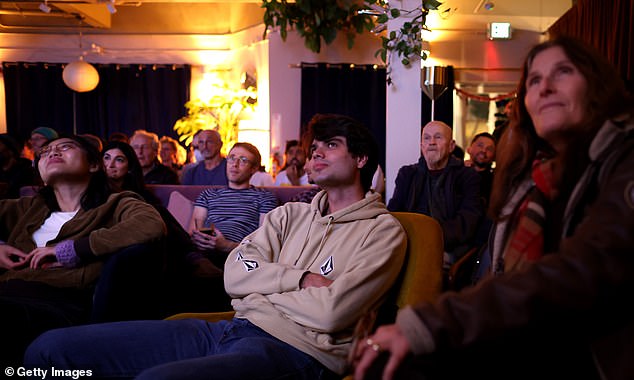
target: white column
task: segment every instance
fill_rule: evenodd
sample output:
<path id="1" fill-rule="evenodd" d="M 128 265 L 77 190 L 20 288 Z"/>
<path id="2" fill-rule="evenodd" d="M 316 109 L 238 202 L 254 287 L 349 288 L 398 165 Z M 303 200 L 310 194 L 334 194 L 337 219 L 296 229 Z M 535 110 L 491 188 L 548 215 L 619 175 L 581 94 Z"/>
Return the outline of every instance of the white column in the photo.
<path id="1" fill-rule="evenodd" d="M 387 86 L 386 99 L 387 105 L 386 138 L 386 200 L 391 199 L 394 189 L 394 184 L 399 168 L 404 165 L 416 162 L 420 155 L 421 102 L 421 89 L 420 85 L 421 73 L 420 61 L 414 59 L 407 68 L 403 66 L 397 54 L 393 54 L 391 62 L 391 69 L 392 84 Z M 416 9 L 422 5 L 420 0 L 390 1 L 391 6 L 406 10 Z M 397 19 L 388 21 L 388 33 L 393 30 L 398 31 L 402 24 L 411 19 L 403 15 Z"/>

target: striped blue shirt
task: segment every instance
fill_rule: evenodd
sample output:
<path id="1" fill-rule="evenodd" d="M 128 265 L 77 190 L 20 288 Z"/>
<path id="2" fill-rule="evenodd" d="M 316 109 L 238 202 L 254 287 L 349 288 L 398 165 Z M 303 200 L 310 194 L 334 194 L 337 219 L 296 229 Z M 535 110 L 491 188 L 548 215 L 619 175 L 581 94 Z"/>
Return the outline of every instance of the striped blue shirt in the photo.
<path id="1" fill-rule="evenodd" d="M 207 209 L 207 217 L 205 221 L 205 227 L 209 226 L 213 223 L 215 229 L 219 229 L 226 239 L 235 242 L 239 242 L 246 236 L 258 228 L 261 214 L 267 213 L 278 206 L 278 200 L 272 192 L 263 189 L 252 187 L 245 189 L 234 189 L 228 188 L 206 189 L 200 194 L 194 203 L 195 206 L 203 207 Z"/>

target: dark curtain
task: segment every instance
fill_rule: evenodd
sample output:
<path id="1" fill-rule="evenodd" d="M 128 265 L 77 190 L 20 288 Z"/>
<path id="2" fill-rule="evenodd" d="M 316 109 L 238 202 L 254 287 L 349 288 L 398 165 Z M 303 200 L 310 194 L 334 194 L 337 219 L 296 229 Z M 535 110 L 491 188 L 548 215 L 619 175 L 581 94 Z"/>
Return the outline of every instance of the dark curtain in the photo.
<path id="1" fill-rule="evenodd" d="M 377 141 L 380 150 L 379 161 L 381 167 L 385 169 L 386 119 L 386 69 L 369 65 L 331 64 L 326 63 L 302 63 L 301 93 L 301 129 L 299 133 L 303 134 L 307 124 L 316 113 L 335 113 L 344 115 L 354 118 L 367 126 Z"/>
<path id="2" fill-rule="evenodd" d="M 622 77 L 628 84 L 630 91 L 634 90 L 634 0 L 578 0 L 575 5 L 548 29 L 550 36 L 565 35 L 577 38 L 597 48 L 619 71 Z"/>
<path id="3" fill-rule="evenodd" d="M 5 86 L 7 125 L 8 133 L 22 140 L 28 138 L 31 130 L 39 126 L 51 127 L 61 133 L 72 133 L 75 121 L 77 134 L 92 133 L 106 140 L 112 132 L 123 132 L 130 136 L 135 129 L 145 129 L 161 136 L 165 135 L 177 138 L 173 128 L 175 121 L 186 114 L 185 103 L 189 98 L 189 91 L 191 74 L 190 66 L 177 65 L 95 65 L 101 78 L 96 89 L 85 93 L 76 93 L 68 88 L 62 80 L 63 65 L 40 63 L 10 63 L 4 62 L 3 67 Z"/>
<path id="4" fill-rule="evenodd" d="M 452 127 L 453 127 L 453 92 L 455 85 L 454 69 L 453 66 L 447 66 L 446 70 L 447 72 L 447 89 L 434 101 L 434 120 L 441 121 Z M 421 134 L 422 132 L 422 127 L 430 121 L 431 121 L 431 112 L 432 100 L 422 91 L 421 102 Z"/>
<path id="5" fill-rule="evenodd" d="M 303 133 L 307 123 L 315 113 L 337 113 L 350 116 L 364 123 L 372 132 L 380 147 L 380 165 L 385 169 L 386 121 L 386 73 L 384 68 L 376 68 L 372 65 L 331 64 L 324 63 L 302 63 L 301 102 L 301 133 Z M 448 66 L 448 88 L 435 102 L 435 119 L 440 120 L 451 126 L 453 122 L 453 102 L 454 72 L 453 67 Z M 431 100 L 421 91 L 421 117 L 422 123 L 421 127 L 431 119 Z"/>

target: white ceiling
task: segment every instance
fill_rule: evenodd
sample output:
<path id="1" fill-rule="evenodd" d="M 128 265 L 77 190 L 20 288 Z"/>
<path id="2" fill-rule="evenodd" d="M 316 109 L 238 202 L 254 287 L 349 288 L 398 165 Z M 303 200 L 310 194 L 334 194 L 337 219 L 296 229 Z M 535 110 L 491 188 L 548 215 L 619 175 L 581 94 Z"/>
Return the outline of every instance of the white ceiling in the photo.
<path id="1" fill-rule="evenodd" d="M 100 60 L 129 61 L 143 63 L 144 50 L 157 50 L 151 54 L 165 54 L 158 62 L 195 63 L 192 51 L 203 49 L 228 49 L 219 39 L 224 35 L 236 33 L 262 24 L 261 0 L 216 1 L 212 0 L 115 0 L 116 13 L 109 14 L 106 4 L 109 0 L 47 0 L 46 4 L 52 9 L 48 15 L 39 9 L 44 0 L 26 0 L 10 1 L 0 0 L 0 61 L 34 61 L 63 62 L 69 58 L 60 54 L 65 49 L 77 48 L 79 30 L 83 35 L 84 50 L 94 43 L 107 50 L 115 45 L 114 39 L 120 40 L 125 37 L 125 43 L 117 42 L 117 48 L 112 48 L 110 54 L 117 50 L 116 57 L 108 57 L 106 52 L 91 52 L 101 54 Z M 469 32 L 484 33 L 488 22 L 511 22 L 514 29 L 543 32 L 573 5 L 571 0 L 445 0 L 439 12 L 432 12 L 428 18 L 428 25 L 441 36 L 435 42 L 454 39 Z M 486 10 L 488 2 L 494 5 L 490 10 Z M 66 34 L 74 38 L 64 37 L 64 42 L 59 41 Z"/>

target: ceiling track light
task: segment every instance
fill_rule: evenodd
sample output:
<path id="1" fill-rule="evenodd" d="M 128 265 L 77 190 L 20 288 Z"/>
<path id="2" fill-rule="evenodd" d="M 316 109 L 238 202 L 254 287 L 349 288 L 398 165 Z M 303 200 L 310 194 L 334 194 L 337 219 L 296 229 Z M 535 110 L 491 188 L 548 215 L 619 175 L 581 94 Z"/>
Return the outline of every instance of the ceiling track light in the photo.
<path id="1" fill-rule="evenodd" d="M 110 14 L 114 14 L 118 11 L 117 10 L 115 6 L 115 2 L 114 0 L 110 0 L 106 2 L 106 6 Z"/>
<path id="2" fill-rule="evenodd" d="M 44 2 L 39 5 L 39 9 L 43 12 L 48 14 L 49 13 L 50 13 L 52 9 L 48 6 L 47 1 L 49 0 L 45 0 Z"/>
<path id="3" fill-rule="evenodd" d="M 486 0 L 480 0 L 476 6 L 473 12 L 475 14 L 479 12 L 479 11 L 483 9 L 487 11 L 491 11 L 494 9 L 495 5 L 496 4 L 492 1 Z"/>

